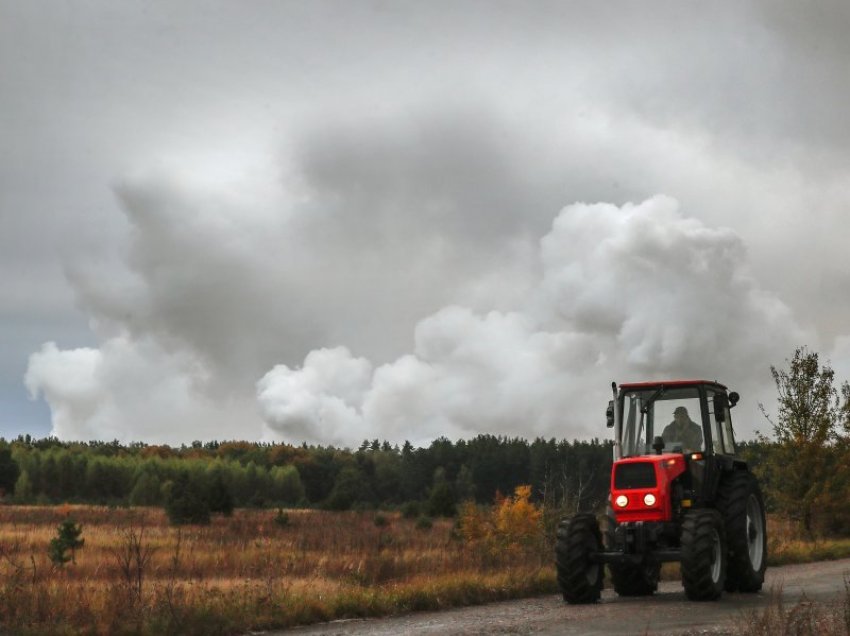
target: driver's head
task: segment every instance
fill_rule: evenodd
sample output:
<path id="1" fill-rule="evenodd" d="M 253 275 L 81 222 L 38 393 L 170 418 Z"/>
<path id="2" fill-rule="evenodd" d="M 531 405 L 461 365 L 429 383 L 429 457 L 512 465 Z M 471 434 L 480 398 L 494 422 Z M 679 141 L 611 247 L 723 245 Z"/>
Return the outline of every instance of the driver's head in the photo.
<path id="1" fill-rule="evenodd" d="M 675 409 L 673 414 L 674 418 L 677 423 L 685 423 L 691 420 L 690 419 L 687 410 L 684 406 L 680 406 Z"/>

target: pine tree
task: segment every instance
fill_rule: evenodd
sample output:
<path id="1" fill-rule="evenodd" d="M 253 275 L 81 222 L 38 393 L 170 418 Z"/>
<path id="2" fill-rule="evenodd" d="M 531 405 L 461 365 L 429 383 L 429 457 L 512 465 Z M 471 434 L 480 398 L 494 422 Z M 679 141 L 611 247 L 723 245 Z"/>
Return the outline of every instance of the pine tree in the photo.
<path id="1" fill-rule="evenodd" d="M 216 472 L 209 489 L 207 499 L 210 511 L 214 513 L 220 513 L 227 517 L 232 516 L 234 507 L 234 500 L 231 492 L 224 480 L 221 472 Z"/>
<path id="2" fill-rule="evenodd" d="M 187 473 L 181 473 L 169 486 L 166 491 L 165 509 L 171 525 L 196 524 L 206 525 L 210 523 L 210 509 L 204 492 L 198 486 Z"/>
<path id="3" fill-rule="evenodd" d="M 452 486 L 446 478 L 444 469 L 441 467 L 436 469 L 434 479 L 434 484 L 430 492 L 428 502 L 428 511 L 430 515 L 450 517 L 456 515 L 456 497 Z"/>
<path id="4" fill-rule="evenodd" d="M 16 461 L 13 459 L 11 449 L 4 441 L 0 446 L 0 489 L 3 495 L 10 495 L 14 490 L 16 482 L 20 475 L 20 469 Z"/>
<path id="5" fill-rule="evenodd" d="M 48 556 L 53 563 L 58 566 L 62 566 L 69 561 L 75 562 L 75 551 L 84 546 L 84 541 L 81 537 L 82 530 L 80 525 L 75 524 L 73 520 L 69 518 L 62 522 L 57 530 L 57 536 L 50 541 L 48 548 Z M 66 553 L 70 551 L 70 556 Z"/>

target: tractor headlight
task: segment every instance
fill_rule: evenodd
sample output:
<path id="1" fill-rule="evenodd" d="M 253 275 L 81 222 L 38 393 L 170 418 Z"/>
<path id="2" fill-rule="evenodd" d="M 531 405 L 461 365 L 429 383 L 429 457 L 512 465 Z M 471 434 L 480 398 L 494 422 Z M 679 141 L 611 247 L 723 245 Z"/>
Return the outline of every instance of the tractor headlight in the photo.
<path id="1" fill-rule="evenodd" d="M 651 493 L 647 493 L 644 497 L 643 500 L 645 505 L 647 506 L 651 506 L 655 505 L 656 501 L 656 497 Z"/>
<path id="2" fill-rule="evenodd" d="M 615 502 L 617 506 L 623 508 L 627 506 L 629 502 L 627 497 L 624 495 L 620 495 L 616 498 Z"/>

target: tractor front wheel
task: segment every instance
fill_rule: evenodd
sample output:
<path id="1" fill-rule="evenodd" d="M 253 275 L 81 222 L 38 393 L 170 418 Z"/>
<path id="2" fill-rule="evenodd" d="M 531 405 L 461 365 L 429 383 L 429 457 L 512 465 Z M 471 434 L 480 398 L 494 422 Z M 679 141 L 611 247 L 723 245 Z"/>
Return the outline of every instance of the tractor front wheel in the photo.
<path id="1" fill-rule="evenodd" d="M 738 471 L 727 476 L 721 484 L 718 494 L 717 505 L 724 518 L 729 550 L 729 569 L 726 582 L 726 590 L 732 592 L 737 591 L 749 593 L 760 591 L 763 584 L 767 558 L 767 548 L 766 525 L 763 500 L 756 478 L 750 472 Z"/>
<path id="2" fill-rule="evenodd" d="M 725 534 L 722 517 L 717 510 L 698 509 L 687 512 L 682 525 L 681 545 L 682 553 L 681 569 L 683 585 L 687 596 L 690 600 L 700 601 L 717 600 L 724 590 L 727 560 Z"/>
<path id="3" fill-rule="evenodd" d="M 556 557 L 557 581 L 565 601 L 572 604 L 593 603 L 599 600 L 603 583 L 603 566 L 594 559 L 602 548 L 601 535 L 598 522 L 592 514 L 577 514 L 571 518 L 562 520 L 557 528 Z"/>

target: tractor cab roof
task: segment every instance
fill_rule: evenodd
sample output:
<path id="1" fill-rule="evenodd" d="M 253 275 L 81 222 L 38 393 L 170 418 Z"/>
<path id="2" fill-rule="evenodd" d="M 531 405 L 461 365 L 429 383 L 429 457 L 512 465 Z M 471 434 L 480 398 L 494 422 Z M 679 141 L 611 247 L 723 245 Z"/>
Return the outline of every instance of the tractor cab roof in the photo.
<path id="1" fill-rule="evenodd" d="M 726 386 L 714 380 L 705 380 L 695 379 L 683 380 L 666 380 L 642 382 L 630 383 L 623 383 L 619 385 L 619 389 L 628 391 L 633 390 L 642 390 L 656 388 L 663 386 L 668 388 L 677 387 L 685 387 L 705 385 L 715 387 L 724 391 L 728 390 Z"/>

